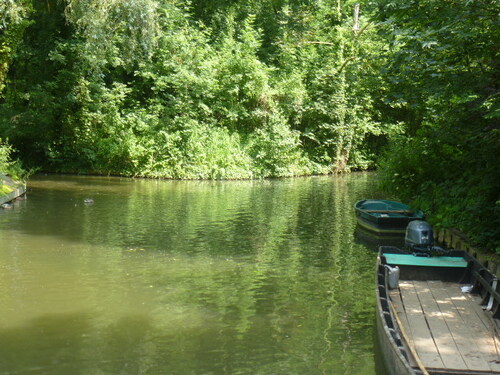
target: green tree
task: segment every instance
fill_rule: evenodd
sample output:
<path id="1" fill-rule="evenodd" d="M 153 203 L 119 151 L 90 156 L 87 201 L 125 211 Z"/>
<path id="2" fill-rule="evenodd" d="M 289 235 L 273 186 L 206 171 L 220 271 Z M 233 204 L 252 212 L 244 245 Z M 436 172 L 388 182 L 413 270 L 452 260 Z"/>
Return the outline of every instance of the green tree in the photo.
<path id="1" fill-rule="evenodd" d="M 0 96 L 5 86 L 5 82 L 10 63 L 16 51 L 18 44 L 21 42 L 24 30 L 28 25 L 27 17 L 31 8 L 30 0 L 0 0 Z"/>
<path id="2" fill-rule="evenodd" d="M 222 2 L 171 0 L 116 0 L 104 2 L 95 0 L 36 1 L 29 22 L 9 73 L 10 83 L 0 107 L 0 129 L 3 136 L 10 139 L 26 160 L 50 170 L 180 178 L 244 178 L 333 172 L 373 166 L 375 139 L 385 138 L 388 131 L 377 118 L 371 95 L 380 82 L 372 57 L 380 40 L 372 28 L 353 29 L 352 2 L 327 1 L 322 3 L 301 0 L 249 2 L 242 1 Z M 362 6 L 361 26 L 369 23 Z"/>
<path id="3" fill-rule="evenodd" d="M 498 87 L 498 57 L 500 34 L 498 26 L 499 4 L 494 1 L 463 2 L 427 0 L 402 4 L 380 1 L 379 19 L 383 22 L 382 30 L 390 45 L 386 76 L 389 87 L 385 114 L 395 121 L 406 121 L 408 139 L 403 139 L 389 151 L 383 170 L 385 185 L 405 199 L 414 199 L 419 206 L 425 209 L 436 224 L 457 227 L 463 230 L 475 240 L 487 246 L 499 248 L 500 172 L 496 155 L 500 152 L 500 135 L 498 127 L 499 104 Z"/>

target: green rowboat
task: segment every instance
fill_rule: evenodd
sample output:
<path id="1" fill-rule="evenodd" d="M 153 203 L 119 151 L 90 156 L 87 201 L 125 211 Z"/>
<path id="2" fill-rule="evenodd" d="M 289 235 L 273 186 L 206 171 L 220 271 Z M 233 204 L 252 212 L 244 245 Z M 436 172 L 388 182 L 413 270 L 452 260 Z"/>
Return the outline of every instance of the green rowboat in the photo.
<path id="1" fill-rule="evenodd" d="M 359 225 L 364 228 L 377 233 L 386 234 L 404 234 L 408 223 L 413 220 L 424 220 L 424 215 L 422 211 L 412 211 L 409 206 L 402 203 L 388 200 L 379 200 L 369 199 L 367 200 L 361 200 L 355 203 L 355 211 Z"/>

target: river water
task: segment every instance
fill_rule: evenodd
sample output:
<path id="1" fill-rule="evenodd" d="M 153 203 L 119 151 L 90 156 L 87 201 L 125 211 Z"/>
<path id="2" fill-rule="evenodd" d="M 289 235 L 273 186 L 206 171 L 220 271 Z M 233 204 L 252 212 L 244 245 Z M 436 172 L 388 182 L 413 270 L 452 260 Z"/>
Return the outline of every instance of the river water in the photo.
<path id="1" fill-rule="evenodd" d="M 330 374 L 367 375 L 381 373 L 376 367 L 374 279 L 375 247 L 357 234 L 353 205 L 356 200 L 376 196 L 374 178 L 372 174 L 354 174 L 345 176 L 255 181 L 204 182 L 62 176 L 36 176 L 28 182 L 28 199 L 15 202 L 13 209 L 0 210 L 0 374 L 100 375 L 131 374 L 288 374 Z M 85 204 L 85 198 L 93 198 L 93 204 Z"/>

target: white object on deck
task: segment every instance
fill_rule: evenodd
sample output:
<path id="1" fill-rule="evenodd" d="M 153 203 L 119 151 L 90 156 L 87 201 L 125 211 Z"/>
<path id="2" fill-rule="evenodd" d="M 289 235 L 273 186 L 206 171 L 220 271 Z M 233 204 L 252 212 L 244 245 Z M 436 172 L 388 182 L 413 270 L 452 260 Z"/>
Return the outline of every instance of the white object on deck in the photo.
<path id="1" fill-rule="evenodd" d="M 397 289 L 399 286 L 399 282 L 400 270 L 398 266 L 393 267 L 386 265 L 385 266 L 388 272 L 388 285 L 389 289 Z"/>

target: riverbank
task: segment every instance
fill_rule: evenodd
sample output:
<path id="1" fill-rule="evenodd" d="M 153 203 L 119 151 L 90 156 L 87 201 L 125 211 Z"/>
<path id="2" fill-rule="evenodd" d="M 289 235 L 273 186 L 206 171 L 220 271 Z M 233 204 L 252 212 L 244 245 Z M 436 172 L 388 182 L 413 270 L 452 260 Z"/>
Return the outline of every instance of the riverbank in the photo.
<path id="1" fill-rule="evenodd" d="M 0 205 L 7 203 L 13 200 L 22 195 L 26 193 L 26 187 L 25 183 L 15 181 L 8 176 L 0 174 Z"/>

